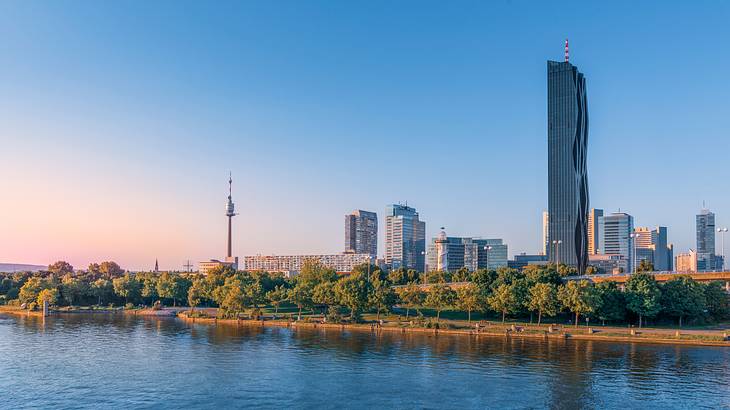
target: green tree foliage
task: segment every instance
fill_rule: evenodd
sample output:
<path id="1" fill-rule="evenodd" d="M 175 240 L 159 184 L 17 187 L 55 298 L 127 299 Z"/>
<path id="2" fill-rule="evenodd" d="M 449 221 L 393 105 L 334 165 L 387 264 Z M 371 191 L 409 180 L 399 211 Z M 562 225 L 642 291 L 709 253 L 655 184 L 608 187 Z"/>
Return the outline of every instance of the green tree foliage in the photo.
<path id="1" fill-rule="evenodd" d="M 368 296 L 368 304 L 376 310 L 376 320 L 380 320 L 380 316 L 381 312 L 387 312 L 391 311 L 392 307 L 396 302 L 396 295 L 389 283 L 385 280 L 375 278 L 372 283 L 371 290 Z"/>
<path id="2" fill-rule="evenodd" d="M 202 278 L 197 278 L 192 281 L 190 288 L 188 289 L 187 296 L 188 305 L 190 306 L 192 312 L 207 296 L 207 290 L 205 284 L 205 280 Z"/>
<path id="3" fill-rule="evenodd" d="M 108 278 L 115 278 L 120 276 L 124 274 L 124 270 L 115 262 L 111 261 L 103 261 L 99 266 L 99 272 L 103 275 Z"/>
<path id="4" fill-rule="evenodd" d="M 505 323 L 506 315 L 515 312 L 520 308 L 520 304 L 518 300 L 515 287 L 510 284 L 502 283 L 495 288 L 492 293 L 487 299 L 488 306 L 494 311 L 502 314 L 502 323 Z"/>
<path id="5" fill-rule="evenodd" d="M 337 297 L 334 289 L 335 283 L 328 281 L 317 284 L 312 291 L 312 302 L 323 307 L 322 312 L 324 313 L 329 307 L 337 304 Z"/>
<path id="6" fill-rule="evenodd" d="M 19 299 L 22 304 L 29 304 L 36 301 L 40 292 L 44 289 L 44 283 L 40 277 L 35 277 L 28 279 L 20 289 L 19 294 Z"/>
<path id="7" fill-rule="evenodd" d="M 424 301 L 424 305 L 437 311 L 437 324 L 440 319 L 440 313 L 445 309 L 452 306 L 454 303 L 456 298 L 456 294 L 449 286 L 442 283 L 436 283 L 431 285 L 427 293 Z"/>
<path id="8" fill-rule="evenodd" d="M 401 304 L 406 307 L 406 320 L 408 320 L 409 314 L 410 309 L 417 308 L 423 305 L 425 297 L 425 294 L 420 288 L 416 282 L 410 282 L 409 284 L 403 287 L 397 289 L 397 294 L 399 298 Z"/>
<path id="9" fill-rule="evenodd" d="M 485 310 L 486 304 L 486 299 L 481 289 L 475 283 L 470 283 L 457 289 L 456 290 L 455 308 L 467 312 L 468 318 L 468 322 L 471 323 L 471 313 L 474 311 L 481 311 Z"/>
<path id="10" fill-rule="evenodd" d="M 720 321 L 730 319 L 730 297 L 723 287 L 725 285 L 721 282 L 715 281 L 716 282 L 711 282 L 704 285 L 704 294 L 705 296 L 707 313 L 710 318 L 716 321 Z"/>
<path id="11" fill-rule="evenodd" d="M 684 317 L 699 317 L 705 309 L 706 305 L 705 287 L 686 275 L 682 275 L 673 278 L 661 285 L 661 307 L 663 312 L 667 315 L 678 319 L 679 327 L 682 327 Z"/>
<path id="12" fill-rule="evenodd" d="M 48 271 L 58 275 L 63 275 L 69 273 L 73 273 L 74 269 L 72 265 L 65 261 L 58 261 L 48 266 Z"/>
<path id="13" fill-rule="evenodd" d="M 57 303 L 59 294 L 57 288 L 47 288 L 40 291 L 37 298 L 37 302 L 39 306 L 43 306 L 44 302 L 48 302 L 49 305 L 54 305 Z"/>
<path id="14" fill-rule="evenodd" d="M 624 293 L 619 288 L 616 282 L 612 281 L 604 281 L 599 283 L 595 286 L 597 299 L 597 305 L 595 313 L 598 318 L 603 321 L 604 326 L 606 321 L 615 321 L 624 320 L 626 313 Z"/>
<path id="15" fill-rule="evenodd" d="M 653 272 L 654 270 L 654 265 L 650 262 L 647 260 L 643 259 L 643 261 L 642 259 L 637 267 L 637 272 Z"/>
<path id="16" fill-rule="evenodd" d="M 288 300 L 296 305 L 298 309 L 298 320 L 301 320 L 301 316 L 303 308 L 309 308 L 313 306 L 312 293 L 313 295 L 313 288 L 309 286 L 309 284 L 300 280 L 293 288 L 289 289 L 288 294 Z"/>
<path id="17" fill-rule="evenodd" d="M 589 282 L 585 280 L 579 281 L 569 281 L 558 289 L 558 298 L 563 307 L 575 314 L 575 326 L 578 327 L 579 317 L 581 314 L 586 315 L 594 312 L 598 302 L 594 288 Z"/>
<path id="18" fill-rule="evenodd" d="M 140 298 L 141 285 L 134 275 L 130 273 L 126 273 L 124 276 L 118 277 L 112 281 L 115 294 L 124 299 L 125 304 L 136 301 Z"/>
<path id="19" fill-rule="evenodd" d="M 286 301 L 288 297 L 288 293 L 286 288 L 282 285 L 279 285 L 267 293 L 267 298 L 275 308 L 275 314 L 278 314 L 278 311 L 282 303 Z"/>
<path id="20" fill-rule="evenodd" d="M 631 276 L 626 283 L 625 288 L 626 308 L 639 316 L 639 327 L 642 328 L 642 319 L 645 317 L 655 317 L 661 310 L 661 291 L 653 275 L 646 273 L 638 273 Z"/>
<path id="21" fill-rule="evenodd" d="M 496 271 L 487 269 L 480 269 L 471 273 L 471 277 L 470 280 L 478 286 L 481 290 L 485 292 L 492 288 L 492 284 L 493 284 L 497 277 Z"/>
<path id="22" fill-rule="evenodd" d="M 97 300 L 97 304 L 101 306 L 103 302 L 109 302 L 114 293 L 114 289 L 111 281 L 101 278 L 94 281 L 91 285 L 91 293 Z"/>
<path id="23" fill-rule="evenodd" d="M 338 281 L 335 287 L 335 293 L 339 301 L 340 305 L 347 307 L 350 311 L 350 315 L 353 320 L 357 318 L 360 313 L 366 308 L 368 301 L 368 295 L 370 286 L 364 275 L 355 273 Z"/>
<path id="24" fill-rule="evenodd" d="M 522 271 L 529 287 L 530 287 L 538 283 L 545 283 L 552 284 L 556 286 L 562 284 L 561 276 L 558 273 L 554 265 L 543 266 L 539 265 L 528 265 Z"/>
<path id="25" fill-rule="evenodd" d="M 141 297 L 149 304 L 152 305 L 160 297 L 157 290 L 158 282 L 158 276 L 154 275 L 147 275 L 142 281 Z"/>
<path id="26" fill-rule="evenodd" d="M 541 323 L 542 315 L 553 316 L 558 313 L 559 305 L 557 297 L 557 292 L 556 287 L 553 283 L 537 282 L 529 288 L 527 304 L 527 307 L 530 311 L 538 313 L 538 327 Z"/>
<path id="27" fill-rule="evenodd" d="M 453 282 L 464 282 L 469 281 L 471 277 L 471 273 L 468 268 L 464 267 L 460 268 L 460 269 L 453 273 L 451 280 Z"/>

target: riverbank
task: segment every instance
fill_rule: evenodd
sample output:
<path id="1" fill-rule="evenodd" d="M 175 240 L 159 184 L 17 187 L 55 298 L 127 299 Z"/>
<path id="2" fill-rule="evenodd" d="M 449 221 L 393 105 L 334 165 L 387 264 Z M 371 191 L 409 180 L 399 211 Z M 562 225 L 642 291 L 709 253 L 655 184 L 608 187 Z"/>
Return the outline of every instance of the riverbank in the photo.
<path id="1" fill-rule="evenodd" d="M 518 324 L 506 324 L 489 322 L 476 328 L 430 328 L 410 325 L 410 322 L 385 322 L 381 325 L 375 322 L 371 323 L 354 324 L 350 323 L 340 324 L 301 320 L 297 321 L 276 319 L 255 320 L 245 319 L 220 319 L 213 317 L 188 317 L 188 311 L 183 311 L 177 317 L 188 323 L 212 325 L 244 326 L 335 329 L 343 331 L 411 333 L 455 335 L 477 337 L 504 337 L 564 340 L 583 340 L 625 343 L 645 343 L 678 345 L 730 347 L 727 333 L 706 332 L 676 333 L 670 337 L 661 329 L 638 329 L 628 330 L 626 334 L 617 333 L 616 328 L 578 328 L 550 325 L 541 326 Z"/>

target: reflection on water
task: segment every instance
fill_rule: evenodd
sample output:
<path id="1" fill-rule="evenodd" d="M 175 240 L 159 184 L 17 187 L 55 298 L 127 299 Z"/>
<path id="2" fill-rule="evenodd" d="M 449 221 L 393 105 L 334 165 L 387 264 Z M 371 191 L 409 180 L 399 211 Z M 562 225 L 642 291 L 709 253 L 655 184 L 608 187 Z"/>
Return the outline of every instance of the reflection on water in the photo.
<path id="1" fill-rule="evenodd" d="M 0 384 L 11 407 L 70 408 L 128 407 L 203 408 L 255 407 L 260 408 L 589 408 L 730 408 L 730 349 L 555 340 L 340 331 L 336 329 L 298 329 L 189 324 L 173 319 L 142 318 L 120 314 L 70 315 L 49 318 L 0 316 Z"/>

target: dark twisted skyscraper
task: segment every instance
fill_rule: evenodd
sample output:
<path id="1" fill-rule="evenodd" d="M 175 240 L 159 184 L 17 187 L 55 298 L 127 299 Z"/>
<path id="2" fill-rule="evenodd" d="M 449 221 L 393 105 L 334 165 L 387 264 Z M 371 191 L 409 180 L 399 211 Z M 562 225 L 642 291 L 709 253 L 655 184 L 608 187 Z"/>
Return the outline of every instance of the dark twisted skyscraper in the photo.
<path id="1" fill-rule="evenodd" d="M 548 85 L 548 211 L 549 217 L 548 254 L 551 261 L 576 266 L 580 273 L 584 273 L 587 265 L 588 255 L 588 245 L 587 224 L 589 208 L 589 198 L 587 174 L 587 160 L 588 115 L 585 77 L 577 68 L 568 62 L 567 41 L 565 62 L 547 61 Z"/>

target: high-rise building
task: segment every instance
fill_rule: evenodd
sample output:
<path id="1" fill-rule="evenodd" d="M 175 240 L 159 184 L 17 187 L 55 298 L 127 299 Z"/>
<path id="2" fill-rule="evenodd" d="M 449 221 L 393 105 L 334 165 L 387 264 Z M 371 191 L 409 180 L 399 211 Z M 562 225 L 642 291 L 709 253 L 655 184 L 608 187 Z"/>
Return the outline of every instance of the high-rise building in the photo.
<path id="1" fill-rule="evenodd" d="M 603 216 L 604 213 L 602 209 L 597 209 L 593 208 L 589 211 L 588 218 L 588 227 L 587 231 L 588 243 L 588 255 L 594 255 L 599 254 L 599 227 L 598 229 L 599 218 Z"/>
<path id="2" fill-rule="evenodd" d="M 345 253 L 370 254 L 374 259 L 377 255 L 377 243 L 378 225 L 376 213 L 361 210 L 357 210 L 352 213 L 345 216 Z"/>
<path id="3" fill-rule="evenodd" d="M 504 244 L 502 239 L 480 239 L 468 237 L 450 237 L 442 230 L 436 238 L 432 238 L 428 251 L 428 267 L 432 270 L 453 272 L 465 267 L 471 271 L 488 268 L 493 269 L 508 266 L 507 256 L 508 252 L 508 246 Z"/>
<path id="4" fill-rule="evenodd" d="M 672 269 L 672 264 L 669 245 L 667 243 L 667 228 L 659 226 L 652 230 L 647 227 L 638 227 L 633 231 L 636 251 L 636 262 L 638 263 L 642 260 L 646 260 L 653 264 L 655 271 L 668 271 Z"/>
<path id="5" fill-rule="evenodd" d="M 387 207 L 386 214 L 386 228 L 385 261 L 388 266 L 393 269 L 403 268 L 410 269 L 414 269 L 421 272 L 425 270 L 425 222 L 419 220 L 419 216 L 415 209 L 406 205 L 396 204 Z"/>
<path id="6" fill-rule="evenodd" d="M 626 262 L 627 272 L 633 272 L 634 267 L 633 262 L 634 257 L 632 236 L 633 230 L 633 217 L 626 213 L 619 212 L 599 217 L 600 242 L 599 246 L 602 254 L 607 255 L 621 255 Z"/>
<path id="7" fill-rule="evenodd" d="M 566 57 L 564 62 L 547 61 L 548 105 L 548 194 L 549 236 L 552 246 L 548 248 L 551 261 L 574 265 L 578 268 L 579 273 L 584 274 L 588 259 L 588 226 L 589 194 L 587 174 L 587 153 L 588 121 L 586 83 L 584 75 L 573 65 L 568 62 L 566 41 Z"/>
<path id="8" fill-rule="evenodd" d="M 224 262 L 216 259 L 212 259 L 205 261 L 199 262 L 199 272 L 205 274 L 211 269 L 216 266 L 229 266 L 234 269 L 238 269 L 239 258 L 232 256 L 232 218 L 237 215 L 232 199 L 232 175 L 229 174 L 229 194 L 227 198 L 226 209 L 226 216 L 228 219 L 227 244 L 227 252 Z"/>
<path id="9" fill-rule="evenodd" d="M 715 238 L 716 233 L 715 224 L 715 214 L 707 209 L 702 209 L 700 213 L 696 216 L 697 271 L 711 271 L 716 269 Z"/>
<path id="10" fill-rule="evenodd" d="M 549 246 L 549 214 L 547 211 L 543 211 L 542 216 L 542 248 L 541 255 L 547 255 Z"/>
<path id="11" fill-rule="evenodd" d="M 252 271 L 281 272 L 290 277 L 298 274 L 307 261 L 317 262 L 342 274 L 351 272 L 356 266 L 374 262 L 370 254 L 348 253 L 340 254 L 298 255 L 262 255 L 244 256 L 245 270 Z"/>
<path id="12" fill-rule="evenodd" d="M 684 254 L 680 254 L 676 256 L 675 265 L 676 271 L 681 272 L 697 272 L 698 255 L 696 251 L 690 250 L 689 252 Z"/>

